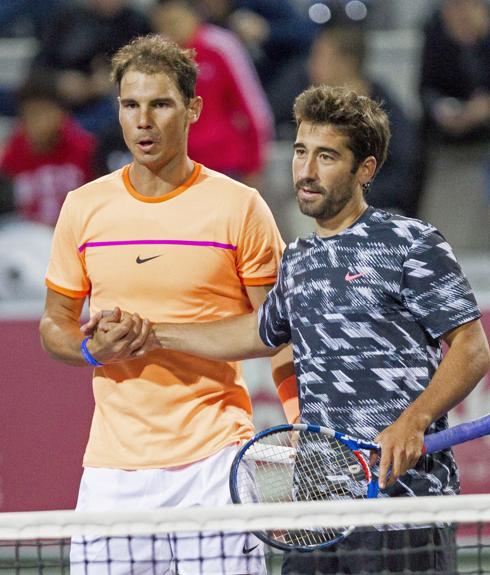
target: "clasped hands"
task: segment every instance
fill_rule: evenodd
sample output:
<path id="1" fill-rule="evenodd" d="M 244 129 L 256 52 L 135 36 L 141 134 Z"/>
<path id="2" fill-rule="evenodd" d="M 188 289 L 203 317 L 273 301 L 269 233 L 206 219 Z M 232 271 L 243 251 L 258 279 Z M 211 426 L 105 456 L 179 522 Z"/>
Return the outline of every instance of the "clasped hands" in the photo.
<path id="1" fill-rule="evenodd" d="M 83 334 L 90 337 L 87 346 L 92 356 L 102 364 L 112 363 L 137 358 L 161 346 L 154 332 L 152 323 L 147 319 L 143 319 L 136 313 L 130 314 L 117 307 L 110 311 L 100 311 L 93 316 L 80 328 Z"/>

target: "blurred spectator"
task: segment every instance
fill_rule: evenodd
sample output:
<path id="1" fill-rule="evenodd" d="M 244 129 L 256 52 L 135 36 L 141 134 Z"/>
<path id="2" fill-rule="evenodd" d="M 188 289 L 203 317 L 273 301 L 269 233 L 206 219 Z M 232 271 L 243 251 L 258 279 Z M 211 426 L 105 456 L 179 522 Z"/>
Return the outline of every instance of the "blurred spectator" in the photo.
<path id="1" fill-rule="evenodd" d="M 56 89 L 54 80 L 50 75 L 32 75 L 20 89 L 18 94 L 19 114 L 19 125 L 6 143 L 3 156 L 0 162 L 0 172 L 12 180 L 16 207 L 20 214 L 29 220 L 49 225 L 54 225 L 67 192 L 78 187 L 93 178 L 92 164 L 95 145 L 95 137 L 80 128 L 66 112 Z"/>
<path id="2" fill-rule="evenodd" d="M 313 44 L 306 68 L 307 77 L 305 83 L 337 85 L 347 86 L 382 103 L 390 119 L 392 134 L 390 145 L 390 153 L 381 171 L 376 177 L 369 192 L 368 200 L 370 204 L 376 207 L 394 210 L 409 216 L 416 215 L 418 194 L 416 174 L 419 151 L 417 125 L 405 112 L 390 92 L 383 86 L 368 76 L 365 70 L 365 59 L 367 52 L 364 30 L 358 26 L 350 25 L 327 27 L 318 36 Z"/>
<path id="3" fill-rule="evenodd" d="M 443 0 L 442 4 L 434 13 L 426 25 L 424 46 L 422 55 L 421 94 L 425 124 L 428 135 L 443 141 L 460 141 L 472 142 L 489 139 L 490 133 L 490 4 L 485 0 Z"/>
<path id="4" fill-rule="evenodd" d="M 152 23 L 155 30 L 179 44 L 196 50 L 196 60 L 200 69 L 195 92 L 204 99 L 204 106 L 199 121 L 191 127 L 189 139 L 189 154 L 195 160 L 211 168 L 232 176 L 254 187 L 260 187 L 260 176 L 265 164 L 268 143 L 272 136 L 272 113 L 252 63 L 246 51 L 233 33 L 220 27 L 202 22 L 194 0 L 159 0 L 152 13 Z"/>
<path id="5" fill-rule="evenodd" d="M 147 34 L 150 30 L 146 17 L 128 5 L 128 0 L 84 0 L 84 4 L 69 5 L 52 24 L 33 62 L 33 70 L 49 70 L 57 72 L 57 82 L 60 93 L 75 114 L 77 119 L 84 128 L 96 134 L 102 132 L 110 122 L 117 122 L 117 114 L 112 93 L 113 87 L 109 80 L 109 57 L 120 47 L 136 36 Z"/>
<path id="6" fill-rule="evenodd" d="M 294 0 L 198 0 L 206 19 L 215 24 L 229 28 L 239 36 L 251 55 L 275 115 L 276 123 L 291 118 L 291 106 L 296 95 L 295 84 L 291 82 L 291 78 L 297 76 L 302 68 L 316 32 L 316 25 L 301 12 Z"/>
<path id="7" fill-rule="evenodd" d="M 0 36 L 10 37 L 15 36 L 25 37 L 32 36 L 42 40 L 45 35 L 51 21 L 55 16 L 67 2 L 67 0 L 43 0 L 42 2 L 38 0 L 1 0 L 0 5 Z"/>
<path id="8" fill-rule="evenodd" d="M 110 124 L 100 135 L 94 158 L 94 166 L 95 176 L 98 177 L 108 174 L 132 162 L 132 156 L 127 147 L 123 137 L 119 122 Z"/>

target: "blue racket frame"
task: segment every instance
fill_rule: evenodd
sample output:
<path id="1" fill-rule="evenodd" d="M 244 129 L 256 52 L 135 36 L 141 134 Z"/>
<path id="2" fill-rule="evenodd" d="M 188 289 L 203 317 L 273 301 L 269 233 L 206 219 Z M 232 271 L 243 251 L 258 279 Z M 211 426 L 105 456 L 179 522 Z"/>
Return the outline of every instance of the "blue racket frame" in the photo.
<path id="1" fill-rule="evenodd" d="M 297 430 L 323 434 L 335 438 L 343 443 L 354 452 L 363 449 L 368 450 L 381 448 L 378 444 L 355 438 L 347 434 L 314 424 L 280 424 L 266 429 L 258 433 L 244 444 L 237 453 L 234 459 L 230 470 L 229 483 L 230 492 L 233 503 L 241 504 L 237 485 L 238 468 L 247 450 L 256 442 L 266 436 L 276 432 Z M 430 454 L 490 434 L 490 413 L 479 418 L 442 431 L 426 435 L 424 441 L 423 454 Z M 282 550 L 296 550 L 302 552 L 308 552 L 329 547 L 338 543 L 345 539 L 346 535 L 342 535 L 337 538 L 314 547 L 306 547 L 286 545 L 268 538 L 262 532 L 258 531 L 254 534 L 266 544 Z M 379 491 L 378 480 L 371 475 L 367 487 L 366 499 L 376 498 Z"/>
<path id="2" fill-rule="evenodd" d="M 334 431 L 328 428 L 312 424 L 282 424 L 265 429 L 258 433 L 244 444 L 241 446 L 234 459 L 231 466 L 229 478 L 229 487 L 232 500 L 234 504 L 241 504 L 238 487 L 238 468 L 248 449 L 265 436 L 284 431 L 306 431 L 326 435 L 329 437 L 335 438 L 343 443 L 353 452 L 357 452 L 361 449 L 375 449 L 379 447 L 375 444 L 354 438 L 346 434 Z M 332 546 L 344 540 L 346 536 L 342 535 L 336 538 L 313 547 L 287 545 L 269 538 L 262 531 L 254 531 L 254 534 L 262 541 L 268 545 L 284 551 L 289 551 L 293 550 L 306 553 Z M 376 498 L 379 491 L 378 480 L 372 476 L 368 467 L 368 478 L 366 498 Z M 359 456 L 364 459 L 362 455 Z"/>

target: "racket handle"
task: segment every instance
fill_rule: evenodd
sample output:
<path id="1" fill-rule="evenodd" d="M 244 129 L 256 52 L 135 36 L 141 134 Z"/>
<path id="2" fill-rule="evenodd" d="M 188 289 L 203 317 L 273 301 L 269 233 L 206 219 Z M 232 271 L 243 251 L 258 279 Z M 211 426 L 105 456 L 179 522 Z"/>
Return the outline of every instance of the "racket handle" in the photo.
<path id="1" fill-rule="evenodd" d="M 465 442 L 485 435 L 490 434 L 490 414 L 487 415 L 473 421 L 458 425 L 446 430 L 425 436 L 424 445 L 424 453 L 432 453 L 443 450 L 454 445 L 457 445 Z"/>

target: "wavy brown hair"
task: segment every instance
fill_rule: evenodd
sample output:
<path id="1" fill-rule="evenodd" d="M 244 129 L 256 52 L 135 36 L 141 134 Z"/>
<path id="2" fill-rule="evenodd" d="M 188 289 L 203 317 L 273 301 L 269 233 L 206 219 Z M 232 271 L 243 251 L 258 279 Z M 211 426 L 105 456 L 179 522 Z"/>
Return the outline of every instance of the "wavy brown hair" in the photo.
<path id="1" fill-rule="evenodd" d="M 183 49 L 173 42 L 165 40 L 162 36 L 154 34 L 138 37 L 118 50 L 111 59 L 112 66 L 111 79 L 120 87 L 123 76 L 129 69 L 147 74 L 165 73 L 173 79 L 182 95 L 184 101 L 187 106 L 190 100 L 195 97 L 195 91 L 198 69 L 195 59 L 195 51 L 191 49 Z"/>
<path id="2" fill-rule="evenodd" d="M 377 173 L 386 159 L 391 135 L 388 118 L 380 103 L 346 88 L 321 85 L 304 90 L 295 100 L 293 111 L 297 127 L 303 122 L 315 124 L 329 124 L 348 138 L 348 147 L 353 153 L 355 161 L 352 172 L 356 171 L 360 163 L 369 156 L 374 156 L 377 162 Z"/>

